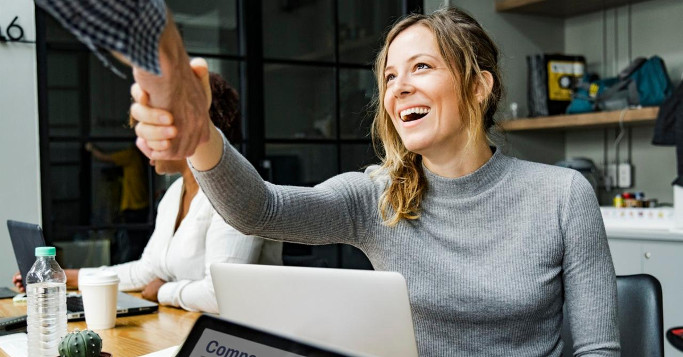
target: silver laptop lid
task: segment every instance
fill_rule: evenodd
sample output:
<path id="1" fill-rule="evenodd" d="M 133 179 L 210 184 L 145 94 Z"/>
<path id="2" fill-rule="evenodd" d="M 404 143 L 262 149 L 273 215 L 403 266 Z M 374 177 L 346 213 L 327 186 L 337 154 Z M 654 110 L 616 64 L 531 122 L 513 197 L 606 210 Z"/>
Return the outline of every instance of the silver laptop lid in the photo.
<path id="1" fill-rule="evenodd" d="M 211 265 L 212 279 L 221 316 L 236 322 L 258 327 L 266 330 L 295 336 L 301 340 L 345 349 L 366 355 L 381 356 L 417 356 L 417 351 L 406 284 L 403 276 L 398 273 L 339 269 L 291 267 L 223 263 Z"/>

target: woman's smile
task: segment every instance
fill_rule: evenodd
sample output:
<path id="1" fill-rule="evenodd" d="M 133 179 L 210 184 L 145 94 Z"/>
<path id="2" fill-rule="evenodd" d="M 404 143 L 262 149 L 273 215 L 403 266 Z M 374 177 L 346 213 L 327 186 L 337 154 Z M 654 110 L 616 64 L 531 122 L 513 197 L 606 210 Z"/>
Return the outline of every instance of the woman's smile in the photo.
<path id="1" fill-rule="evenodd" d="M 401 32 L 394 40 L 388 49 L 386 66 L 384 72 L 387 89 L 384 98 L 385 109 L 390 113 L 393 124 L 405 147 L 410 151 L 425 156 L 457 152 L 466 141 L 466 133 L 462 128 L 458 105 L 460 101 L 456 89 L 455 80 L 441 55 L 433 33 L 426 26 L 416 25 Z"/>
<path id="2" fill-rule="evenodd" d="M 404 122 L 409 122 L 421 119 L 425 116 L 430 112 L 430 107 L 413 107 L 407 109 L 401 110 L 399 114 L 400 119 Z"/>

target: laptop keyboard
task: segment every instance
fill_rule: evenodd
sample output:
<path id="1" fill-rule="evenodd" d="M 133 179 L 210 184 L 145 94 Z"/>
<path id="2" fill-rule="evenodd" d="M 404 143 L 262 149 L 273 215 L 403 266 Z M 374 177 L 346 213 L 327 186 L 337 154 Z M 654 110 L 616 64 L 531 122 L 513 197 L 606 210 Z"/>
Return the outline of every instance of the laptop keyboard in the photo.
<path id="1" fill-rule="evenodd" d="M 67 311 L 72 312 L 80 312 L 84 311 L 83 307 L 82 296 L 77 296 L 71 295 L 66 298 Z"/>
<path id="2" fill-rule="evenodd" d="M 18 294 L 18 293 L 8 288 L 4 287 L 0 287 L 0 299 L 7 298 L 11 298 Z"/>

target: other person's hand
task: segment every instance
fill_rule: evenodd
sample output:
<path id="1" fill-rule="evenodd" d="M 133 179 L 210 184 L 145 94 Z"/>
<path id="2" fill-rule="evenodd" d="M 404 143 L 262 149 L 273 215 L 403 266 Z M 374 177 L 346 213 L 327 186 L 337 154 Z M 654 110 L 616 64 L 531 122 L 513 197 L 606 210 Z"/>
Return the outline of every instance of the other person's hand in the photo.
<path id="1" fill-rule="evenodd" d="M 64 270 L 67 280 L 66 284 L 67 288 L 71 288 L 76 289 L 78 288 L 78 281 L 79 269 L 64 269 Z"/>
<path id="2" fill-rule="evenodd" d="M 86 142 L 88 143 L 85 143 L 84 147 L 86 151 L 91 152 L 93 149 L 93 144 L 90 142 Z"/>
<path id="3" fill-rule="evenodd" d="M 19 290 L 19 292 L 23 293 L 25 292 L 25 288 L 23 284 L 22 277 L 20 273 L 21 272 L 16 272 L 12 279 L 12 282 L 15 287 Z"/>
<path id="4" fill-rule="evenodd" d="M 150 96 L 143 88 L 141 84 L 135 83 L 131 88 L 131 94 L 135 102 L 131 106 L 130 113 L 132 118 L 137 121 L 135 128 L 136 133 L 138 136 L 137 144 L 141 151 L 153 160 L 164 154 L 164 149 L 172 146 L 173 141 L 177 139 L 177 135 L 182 131 L 174 114 L 166 110 L 154 107 L 150 102 Z M 211 104 L 211 91 L 209 81 L 209 76 L 208 65 L 204 59 L 197 58 L 192 60 L 191 67 L 193 73 L 197 80 L 199 80 L 204 94 L 204 112 L 208 115 L 208 110 Z M 208 124 L 207 129 L 211 124 L 207 117 Z"/>
<path id="5" fill-rule="evenodd" d="M 147 284 L 147 285 L 141 294 L 144 299 L 155 302 L 158 302 L 158 290 L 167 282 L 159 278 L 157 278 Z"/>
<path id="6" fill-rule="evenodd" d="M 197 146 L 202 142 L 208 141 L 210 133 L 210 123 L 207 102 L 207 98 L 202 82 L 194 73 L 189 64 L 189 59 L 182 44 L 182 40 L 170 17 L 161 37 L 159 52 L 162 75 L 157 76 L 135 67 L 133 73 L 136 83 L 141 91 L 147 94 L 148 103 L 150 107 L 168 110 L 173 116 L 160 116 L 158 124 L 165 125 L 162 130 L 153 130 L 148 123 L 138 123 L 135 128 L 138 137 L 137 144 L 141 151 L 152 160 L 174 160 L 183 159 L 193 154 Z M 134 116 L 137 121 L 141 119 Z"/>

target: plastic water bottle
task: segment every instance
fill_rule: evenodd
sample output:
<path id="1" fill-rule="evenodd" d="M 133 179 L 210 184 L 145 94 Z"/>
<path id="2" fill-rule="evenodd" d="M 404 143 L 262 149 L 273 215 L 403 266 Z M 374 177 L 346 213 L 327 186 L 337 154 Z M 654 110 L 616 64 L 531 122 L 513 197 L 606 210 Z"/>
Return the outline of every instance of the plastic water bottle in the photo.
<path id="1" fill-rule="evenodd" d="M 54 357 L 59 355 L 58 346 L 61 339 L 67 331 L 66 294 L 66 275 L 55 259 L 56 251 L 55 247 L 37 247 L 35 251 L 36 261 L 26 276 L 27 308 L 28 357 L 41 357 L 45 356 Z"/>

